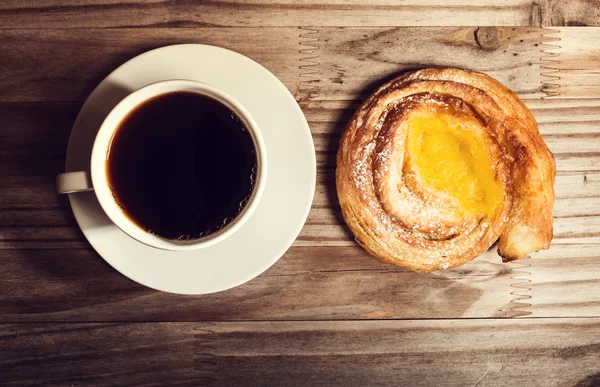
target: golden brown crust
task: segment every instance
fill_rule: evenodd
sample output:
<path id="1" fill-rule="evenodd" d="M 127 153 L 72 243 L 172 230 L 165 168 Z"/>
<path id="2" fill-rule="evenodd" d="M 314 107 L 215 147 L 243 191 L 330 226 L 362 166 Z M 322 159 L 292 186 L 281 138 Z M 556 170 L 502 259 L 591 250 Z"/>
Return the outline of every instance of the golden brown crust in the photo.
<path id="1" fill-rule="evenodd" d="M 336 185 L 344 219 L 360 244 L 371 254 L 384 261 L 418 271 L 431 271 L 450 268 L 466 263 L 485 251 L 499 238 L 499 254 L 506 260 L 517 259 L 535 251 L 548 248 L 552 237 L 555 165 L 554 159 L 540 135 L 534 117 L 514 93 L 487 75 L 474 72 L 450 68 L 419 70 L 405 74 L 380 87 L 358 108 L 342 136 L 337 157 Z M 503 200 L 500 210 L 488 216 L 457 218 L 452 199 L 419 185 L 419 176 L 404 171 L 406 126 L 410 113 L 425 106 L 431 111 L 449 112 L 455 116 L 478 120 L 483 129 L 477 134 L 489 151 L 497 181 L 501 183 Z"/>

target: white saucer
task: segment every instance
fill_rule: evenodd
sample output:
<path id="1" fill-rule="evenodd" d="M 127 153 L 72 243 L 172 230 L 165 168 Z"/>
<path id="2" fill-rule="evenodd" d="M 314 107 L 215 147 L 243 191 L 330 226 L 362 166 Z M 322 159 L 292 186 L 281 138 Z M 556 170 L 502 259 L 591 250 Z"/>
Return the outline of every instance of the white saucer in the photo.
<path id="1" fill-rule="evenodd" d="M 184 294 L 206 294 L 235 287 L 257 276 L 277 261 L 291 245 L 299 233 L 308 215 L 314 194 L 316 177 L 316 162 L 314 145 L 306 119 L 292 95 L 280 81 L 265 68 L 243 55 L 218 47 L 202 45 L 185 44 L 160 48 L 143 54 L 123 64 L 100 83 L 83 106 L 74 125 L 68 145 L 66 169 L 72 171 L 89 169 L 91 150 L 96 133 L 106 115 L 119 101 L 131 92 L 145 85 L 166 79 L 188 79 L 208 83 L 230 94 L 244 106 L 255 120 L 262 133 L 267 151 L 268 167 L 266 187 L 256 211 L 238 231 L 223 242 L 191 252 L 172 252 L 155 249 L 138 242 L 124 233 L 112 223 L 102 210 L 92 191 L 68 195 L 75 217 L 85 236 L 96 251 L 115 269 L 136 282 L 161 291 Z"/>

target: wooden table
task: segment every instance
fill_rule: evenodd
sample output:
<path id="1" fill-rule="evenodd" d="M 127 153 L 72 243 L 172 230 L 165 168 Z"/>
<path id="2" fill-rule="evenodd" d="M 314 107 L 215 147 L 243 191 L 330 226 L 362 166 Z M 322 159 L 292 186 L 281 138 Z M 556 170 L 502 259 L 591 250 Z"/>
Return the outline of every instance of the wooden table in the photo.
<path id="1" fill-rule="evenodd" d="M 0 9 L 0 385 L 241 386 L 391 386 L 465 385 L 600 386 L 600 26 L 600 0 L 555 0 L 370 0 L 188 1 L 97 0 L 3 0 Z M 54 193 L 54 176 L 63 170 L 67 139 L 78 110 L 93 88 L 119 64 L 149 49 L 176 43 L 207 43 L 234 49 L 258 61 L 278 76 L 296 96 L 310 124 L 317 150 L 318 186 L 309 220 L 292 248 L 271 269 L 243 286 L 213 295 L 192 297 L 160 293 L 141 286 L 118 274 L 92 250 L 75 223 L 67 201 Z M 503 264 L 493 251 L 460 268 L 431 274 L 417 274 L 378 262 L 356 245 L 342 222 L 333 184 L 334 158 L 341 130 L 359 101 L 377 85 L 405 69 L 432 65 L 463 67 L 486 72 L 517 92 L 535 114 L 545 139 L 557 159 L 555 238 L 551 249 L 513 264 Z"/>

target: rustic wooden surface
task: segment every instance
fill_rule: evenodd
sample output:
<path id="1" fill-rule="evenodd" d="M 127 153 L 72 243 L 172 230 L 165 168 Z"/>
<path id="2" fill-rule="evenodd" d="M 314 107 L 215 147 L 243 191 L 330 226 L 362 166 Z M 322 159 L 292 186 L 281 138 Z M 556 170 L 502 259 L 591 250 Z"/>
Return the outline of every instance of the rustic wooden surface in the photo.
<path id="1" fill-rule="evenodd" d="M 600 2 L 593 0 L 404 1 L 380 0 L 233 1 L 11 0 L 0 2 L 0 282 L 0 385 L 294 386 L 447 385 L 531 385 L 600 386 L 600 26 Z M 226 292 L 201 297 L 179 296 L 149 290 L 118 274 L 93 251 L 77 227 L 66 200 L 54 194 L 54 176 L 63 170 L 67 139 L 78 109 L 94 87 L 119 64 L 149 49 L 175 43 L 209 43 L 236 50 L 260 62 L 282 80 L 299 101 L 312 129 L 318 160 L 317 190 L 309 220 L 292 248 L 275 265 L 253 281 Z M 424 66 L 457 66 L 487 72 L 517 92 L 537 117 L 541 132 L 557 160 L 555 238 L 551 249 L 515 263 L 503 265 L 493 250 L 461 268 L 430 274 L 416 274 L 376 261 L 356 246 L 341 219 L 332 182 L 339 133 L 361 99 L 380 83 L 406 69 Z"/>
<path id="2" fill-rule="evenodd" d="M 387 0 L 276 0 L 219 0 L 200 3 L 192 0 L 175 1 L 145 0 L 91 0 L 74 2 L 67 0 L 4 0 L 0 5 L 0 26 L 7 28 L 41 28 L 136 27 L 209 27 L 230 26 L 237 27 L 292 26 L 419 26 L 502 25 L 507 26 L 600 25 L 596 0 L 502 0 L 473 2 L 469 0 L 407 0 L 403 1 Z"/>
<path id="3" fill-rule="evenodd" d="M 126 386 L 274 386 L 447 386 L 597 386 L 600 381 L 600 325 L 598 319 L 454 320 L 278 322 L 152 323 L 56 323 L 20 325 L 0 324 L 0 337 L 5 348 L 13 348 L 9 356 L 0 352 L 0 362 L 5 385 Z"/>

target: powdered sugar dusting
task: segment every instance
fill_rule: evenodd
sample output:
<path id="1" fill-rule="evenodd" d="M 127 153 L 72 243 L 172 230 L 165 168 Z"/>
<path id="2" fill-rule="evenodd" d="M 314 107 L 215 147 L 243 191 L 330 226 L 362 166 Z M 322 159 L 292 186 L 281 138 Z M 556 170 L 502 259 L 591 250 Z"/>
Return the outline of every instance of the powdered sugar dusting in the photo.
<path id="1" fill-rule="evenodd" d="M 378 245 L 376 249 L 403 261 L 444 269 L 452 267 L 457 257 L 473 255 L 472 247 L 485 238 L 490 222 L 459 213 L 454 199 L 422 186 L 418 173 L 406 166 L 405 143 L 410 114 L 417 109 L 428 109 L 434 111 L 451 109 L 442 97 L 423 92 L 417 87 L 411 87 L 410 93 L 401 89 L 390 90 L 387 94 L 380 91 L 378 103 L 360 107 L 354 120 L 362 124 L 355 129 L 354 147 L 349 149 L 351 153 L 350 182 L 359 194 L 360 200 L 352 203 L 354 215 L 361 226 L 357 238 Z"/>

